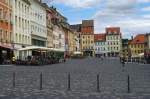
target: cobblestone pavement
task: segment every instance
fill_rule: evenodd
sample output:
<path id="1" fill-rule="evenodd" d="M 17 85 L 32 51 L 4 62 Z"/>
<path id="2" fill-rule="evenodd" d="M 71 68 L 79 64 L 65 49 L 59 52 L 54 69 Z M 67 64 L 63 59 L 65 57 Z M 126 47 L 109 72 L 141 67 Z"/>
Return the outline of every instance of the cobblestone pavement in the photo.
<path id="1" fill-rule="evenodd" d="M 87 59 L 77 60 L 79 59 L 73 60 L 69 60 L 65 63 L 58 64 L 46 66 L 0 66 L 0 99 L 150 99 L 150 65 L 139 64 L 135 63 L 126 63 L 125 67 L 123 68 L 119 61 L 119 59 L 115 58 L 107 58 L 103 60 L 96 58 L 85 58 Z M 67 81 L 68 83 L 67 76 L 69 72 L 71 76 L 71 90 L 67 92 Z M 100 76 L 100 92 L 97 92 L 97 80 L 96 75 L 99 74 Z M 130 75 L 130 93 L 127 93 L 127 75 Z M 40 73 L 44 74 L 43 75 L 43 90 L 39 90 L 40 88 Z M 13 72 L 17 73 L 16 74 L 15 81 L 15 87 L 13 87 Z"/>

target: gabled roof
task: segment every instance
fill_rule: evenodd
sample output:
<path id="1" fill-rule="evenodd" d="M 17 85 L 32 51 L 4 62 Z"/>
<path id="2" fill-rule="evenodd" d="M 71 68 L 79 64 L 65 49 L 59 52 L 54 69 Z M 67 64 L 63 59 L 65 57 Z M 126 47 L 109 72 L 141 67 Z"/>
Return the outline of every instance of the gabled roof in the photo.
<path id="1" fill-rule="evenodd" d="M 105 41 L 106 35 L 107 34 L 104 33 L 100 34 L 94 34 L 94 39 L 95 43 L 97 41 Z"/>
<path id="2" fill-rule="evenodd" d="M 129 43 L 132 44 L 141 44 L 145 43 L 145 34 L 139 34 Z"/>
<path id="3" fill-rule="evenodd" d="M 121 34 L 120 29 L 120 27 L 110 27 L 106 28 L 106 34 L 117 34 L 115 35 Z"/>
<path id="4" fill-rule="evenodd" d="M 78 32 L 81 32 L 81 24 L 77 24 L 73 25 L 70 25 L 70 28 Z"/>

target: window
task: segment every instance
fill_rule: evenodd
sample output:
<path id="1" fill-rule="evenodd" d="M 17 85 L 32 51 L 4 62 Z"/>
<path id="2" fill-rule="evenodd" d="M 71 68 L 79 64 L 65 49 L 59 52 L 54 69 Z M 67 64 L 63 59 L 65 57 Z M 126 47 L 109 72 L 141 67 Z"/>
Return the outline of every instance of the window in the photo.
<path id="1" fill-rule="evenodd" d="M 117 51 L 119 49 L 117 46 Z"/>
<path id="2" fill-rule="evenodd" d="M 20 0 L 18 6 L 19 8 L 20 10 Z"/>
<path id="3" fill-rule="evenodd" d="M 18 41 L 18 36 L 17 33 L 15 39 L 16 37 L 16 44 Z"/>
<path id="4" fill-rule="evenodd" d="M 15 0 L 15 9 L 17 9 L 17 0 Z"/>
<path id="5" fill-rule="evenodd" d="M 0 19 L 4 18 L 3 17 L 3 10 L 4 9 L 0 8 Z"/>
<path id="6" fill-rule="evenodd" d="M 17 22 L 17 16 L 15 16 L 15 23 L 16 27 L 17 25 L 18 20 Z"/>
<path id="7" fill-rule="evenodd" d="M 21 33 L 19 36 L 19 44 L 21 41 Z"/>
<path id="8" fill-rule="evenodd" d="M 21 18 L 19 16 L 19 27 L 21 27 Z"/>
<path id="9" fill-rule="evenodd" d="M 3 33 L 1 32 L 3 32 L 1 28 L 0 30 L 0 39 L 1 41 L 3 37 Z"/>

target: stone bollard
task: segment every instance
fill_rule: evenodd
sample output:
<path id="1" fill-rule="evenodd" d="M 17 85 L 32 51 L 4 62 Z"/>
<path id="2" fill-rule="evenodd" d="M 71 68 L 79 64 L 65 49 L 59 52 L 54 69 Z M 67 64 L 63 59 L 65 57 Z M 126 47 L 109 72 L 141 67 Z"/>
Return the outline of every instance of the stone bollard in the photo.
<path id="1" fill-rule="evenodd" d="M 127 81 L 128 85 L 128 89 L 127 92 L 130 93 L 130 76 L 128 74 Z"/>
<path id="2" fill-rule="evenodd" d="M 69 83 L 71 83 L 70 79 L 71 81 L 70 72 L 68 75 L 68 91 L 72 90 L 71 89 L 71 84 Z"/>
<path id="3" fill-rule="evenodd" d="M 99 74 L 97 74 L 97 92 L 100 92 L 100 85 L 99 82 L 100 84 L 99 78 Z"/>
<path id="4" fill-rule="evenodd" d="M 16 86 L 16 74 L 17 73 L 13 72 L 13 82 L 12 80 L 13 84 L 13 88 L 17 87 Z"/>
<path id="5" fill-rule="evenodd" d="M 42 82 L 43 84 L 42 80 L 43 82 L 42 77 L 42 72 L 40 75 L 40 89 L 41 91 L 43 89 Z"/>

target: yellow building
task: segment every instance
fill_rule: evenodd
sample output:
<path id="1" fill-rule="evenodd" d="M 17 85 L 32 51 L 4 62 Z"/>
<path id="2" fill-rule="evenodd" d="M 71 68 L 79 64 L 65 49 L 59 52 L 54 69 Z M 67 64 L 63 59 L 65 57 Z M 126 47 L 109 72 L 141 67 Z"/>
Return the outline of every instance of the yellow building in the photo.
<path id="1" fill-rule="evenodd" d="M 64 28 L 65 36 L 65 44 L 66 56 L 73 56 L 73 54 L 76 50 L 76 41 L 75 36 L 76 36 L 74 31 L 69 28 Z"/>
<path id="2" fill-rule="evenodd" d="M 94 50 L 94 21 L 92 20 L 84 20 L 82 21 L 81 30 L 81 51 L 82 51 L 84 56 L 94 56 L 95 55 Z"/>
<path id="3" fill-rule="evenodd" d="M 76 45 L 75 32 L 70 30 L 69 32 L 68 30 L 68 51 L 70 56 L 72 56 L 76 50 Z"/>
<path id="4" fill-rule="evenodd" d="M 143 54 L 144 54 L 145 42 L 145 34 L 140 34 L 138 35 L 132 40 L 131 41 L 129 44 L 129 48 L 130 52 L 131 55 L 129 56 L 134 57 L 138 57 Z"/>
<path id="5" fill-rule="evenodd" d="M 82 35 L 81 36 L 81 50 L 83 51 L 83 55 L 88 56 L 93 56 L 94 54 L 94 35 L 86 34 L 87 35 L 84 34 Z"/>

